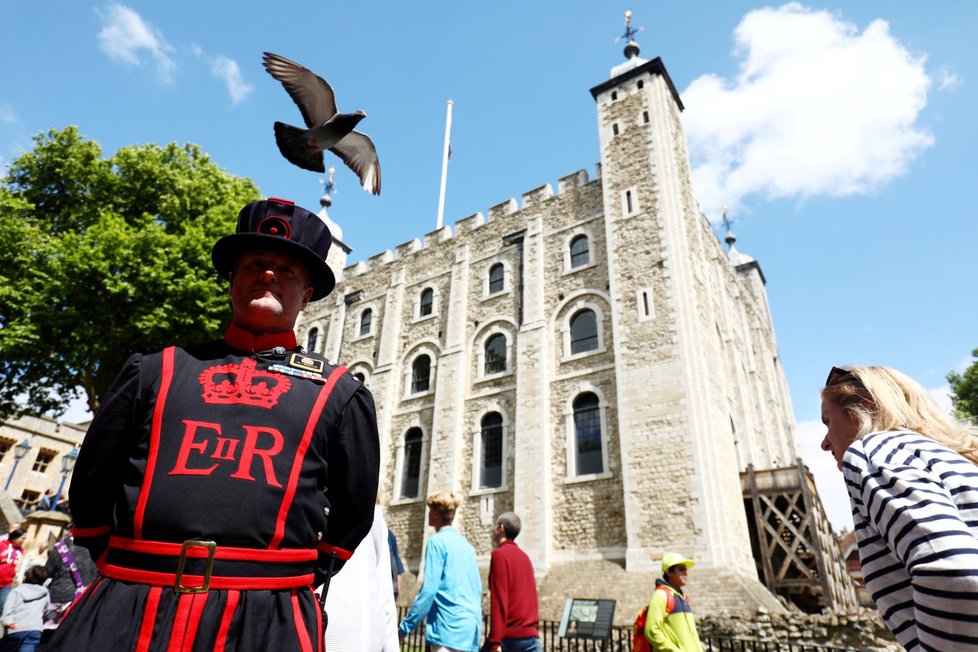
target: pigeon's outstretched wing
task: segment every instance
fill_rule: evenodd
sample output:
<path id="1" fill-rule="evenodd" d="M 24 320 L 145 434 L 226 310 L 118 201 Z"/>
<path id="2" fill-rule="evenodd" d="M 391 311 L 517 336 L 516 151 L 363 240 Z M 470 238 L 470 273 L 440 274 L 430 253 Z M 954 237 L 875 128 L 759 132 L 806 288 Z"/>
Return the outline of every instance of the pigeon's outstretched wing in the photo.
<path id="1" fill-rule="evenodd" d="M 263 52 L 263 65 L 270 75 L 281 83 L 300 110 L 308 128 L 325 122 L 337 113 L 334 92 L 325 80 L 298 63 L 276 54 Z"/>
<path id="2" fill-rule="evenodd" d="M 357 174 L 364 189 L 376 195 L 380 194 L 381 178 L 379 160 L 373 143 L 369 137 L 357 131 L 352 131 L 328 150 L 336 155 L 352 170 Z"/>

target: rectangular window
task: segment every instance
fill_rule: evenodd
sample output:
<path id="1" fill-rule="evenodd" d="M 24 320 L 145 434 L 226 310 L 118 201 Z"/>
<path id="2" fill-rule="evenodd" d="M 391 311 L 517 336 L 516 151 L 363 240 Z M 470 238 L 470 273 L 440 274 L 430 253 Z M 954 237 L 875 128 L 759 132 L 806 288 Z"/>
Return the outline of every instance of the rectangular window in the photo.
<path id="1" fill-rule="evenodd" d="M 56 454 L 50 451 L 41 450 L 38 454 L 33 466 L 33 471 L 41 473 L 46 472 L 48 466 L 53 460 Z"/>

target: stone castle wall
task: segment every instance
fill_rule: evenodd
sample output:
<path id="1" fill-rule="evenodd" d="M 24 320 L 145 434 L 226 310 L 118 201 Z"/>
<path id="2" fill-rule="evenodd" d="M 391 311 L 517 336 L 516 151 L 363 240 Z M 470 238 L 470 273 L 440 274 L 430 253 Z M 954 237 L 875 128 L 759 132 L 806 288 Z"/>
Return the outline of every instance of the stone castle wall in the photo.
<path id="1" fill-rule="evenodd" d="M 471 216 L 344 269 L 333 296 L 308 308 L 297 330 L 301 342 L 316 328 L 320 352 L 360 373 L 376 399 L 382 446 L 382 496 L 408 568 L 417 571 L 427 534 L 423 497 L 435 490 L 453 490 L 465 497 L 455 522 L 487 563 L 494 515 L 511 508 L 519 513 L 525 524 L 520 540 L 542 576 L 585 560 L 612 560 L 632 573 L 649 571 L 664 551 L 678 548 L 700 560 L 703 567 L 727 567 L 756 584 L 738 473 L 750 463 L 760 468 L 793 463 L 796 452 L 793 421 L 759 266 L 732 260 L 695 204 L 678 106 L 662 73 L 644 66 L 621 76 L 621 82 L 597 95 L 601 163 L 593 180 L 583 170 L 559 179 L 555 193 L 549 183 Z M 603 463 L 601 472 L 580 477 L 573 471 L 574 398 L 589 391 L 599 398 Z M 503 416 L 504 454 L 502 487 L 482 490 L 478 481 L 481 418 L 492 410 Z M 417 498 L 400 496 L 405 433 L 413 427 L 423 432 L 421 486 Z M 570 353 L 569 319 L 583 307 L 596 313 L 598 348 L 584 353 Z M 485 375 L 483 351 L 489 336 L 506 336 L 506 371 Z M 431 388 L 422 392 L 411 392 L 411 363 L 422 353 L 431 357 Z M 590 261 L 576 268 L 570 264 L 570 241 L 581 234 L 588 238 Z M 502 292 L 489 292 L 489 269 L 501 263 L 506 280 Z M 431 289 L 434 299 L 432 315 L 420 315 L 420 296 Z M 370 331 L 360 334 L 365 309 L 371 313 Z"/>

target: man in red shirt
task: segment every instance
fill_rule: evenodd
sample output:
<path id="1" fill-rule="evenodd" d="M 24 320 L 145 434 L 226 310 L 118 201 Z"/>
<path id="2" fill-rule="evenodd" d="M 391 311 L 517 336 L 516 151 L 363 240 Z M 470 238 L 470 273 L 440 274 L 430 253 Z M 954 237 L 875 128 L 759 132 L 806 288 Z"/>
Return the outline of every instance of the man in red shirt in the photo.
<path id="1" fill-rule="evenodd" d="M 504 512 L 497 517 L 493 537 L 496 548 L 492 553 L 488 580 L 491 597 L 490 626 L 484 649 L 489 652 L 543 652 L 538 629 L 539 616 L 537 591 L 532 563 L 527 554 L 518 547 L 515 540 L 521 529 L 521 519 L 513 512 Z"/>

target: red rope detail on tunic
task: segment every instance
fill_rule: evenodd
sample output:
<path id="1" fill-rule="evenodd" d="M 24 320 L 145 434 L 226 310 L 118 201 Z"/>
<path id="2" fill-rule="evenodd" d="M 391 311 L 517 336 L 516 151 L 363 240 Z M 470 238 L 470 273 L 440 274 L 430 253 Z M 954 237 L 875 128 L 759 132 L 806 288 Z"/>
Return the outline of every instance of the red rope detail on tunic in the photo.
<path id="1" fill-rule="evenodd" d="M 284 536 L 286 518 L 293 501 L 297 486 L 301 467 L 307 450 L 320 416 L 333 389 L 341 376 L 348 370 L 344 367 L 339 365 L 334 370 L 321 390 L 306 425 L 302 439 L 296 451 L 285 494 L 282 501 L 277 518 L 275 532 L 267 548 L 276 550 Z"/>
<path id="2" fill-rule="evenodd" d="M 301 652 L 313 652 L 312 645 L 303 619 L 301 614 L 299 598 L 296 589 L 291 590 L 291 598 L 293 613 L 297 636 L 299 641 Z"/>
<path id="3" fill-rule="evenodd" d="M 214 648 L 214 652 L 224 652 L 226 645 L 227 637 L 232 619 L 238 604 L 240 595 L 238 591 L 232 590 L 227 591 L 227 600 L 220 624 L 219 629 Z"/>
<path id="4" fill-rule="evenodd" d="M 151 431 L 151 437 L 146 468 L 142 486 L 140 491 L 134 516 L 134 538 L 141 539 L 142 535 L 143 520 L 158 455 L 158 450 L 163 414 L 167 396 L 172 380 L 174 365 L 175 347 L 167 347 L 163 352 L 161 383 L 154 408 Z"/>
<path id="5" fill-rule="evenodd" d="M 143 613 L 135 652 L 148 652 L 152 640 L 153 630 L 162 589 L 157 587 L 152 587 L 149 591 Z"/>

